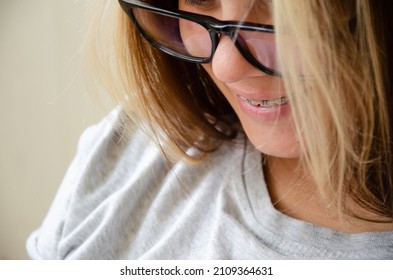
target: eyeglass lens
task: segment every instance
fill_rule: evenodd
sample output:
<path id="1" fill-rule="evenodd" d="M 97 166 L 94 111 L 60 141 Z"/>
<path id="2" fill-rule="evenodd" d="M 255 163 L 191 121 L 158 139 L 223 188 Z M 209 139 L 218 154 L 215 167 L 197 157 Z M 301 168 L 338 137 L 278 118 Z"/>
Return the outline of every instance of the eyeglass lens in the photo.
<path id="1" fill-rule="evenodd" d="M 146 10 L 138 8 L 134 8 L 133 13 L 136 20 L 142 29 L 146 32 L 149 37 L 161 45 L 177 53 L 188 57 L 206 59 L 210 57 L 212 52 L 212 43 L 209 32 L 202 26 L 197 23 L 190 21 L 176 18 L 156 13 Z"/>

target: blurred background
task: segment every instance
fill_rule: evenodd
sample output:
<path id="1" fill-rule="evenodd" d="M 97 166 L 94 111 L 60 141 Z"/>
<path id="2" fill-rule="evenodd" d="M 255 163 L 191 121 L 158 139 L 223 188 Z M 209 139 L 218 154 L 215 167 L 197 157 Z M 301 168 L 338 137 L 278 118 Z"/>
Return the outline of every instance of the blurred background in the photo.
<path id="1" fill-rule="evenodd" d="M 84 129 L 103 118 L 111 108 L 111 103 L 102 96 L 99 103 L 85 88 L 81 66 L 81 56 L 80 49 L 85 33 L 87 1 L 19 0 L 6 1 L 0 0 L 0 215 L 0 259 L 26 259 L 25 242 L 29 234 L 40 225 L 47 211 L 66 170 L 75 153 L 78 139 Z"/>

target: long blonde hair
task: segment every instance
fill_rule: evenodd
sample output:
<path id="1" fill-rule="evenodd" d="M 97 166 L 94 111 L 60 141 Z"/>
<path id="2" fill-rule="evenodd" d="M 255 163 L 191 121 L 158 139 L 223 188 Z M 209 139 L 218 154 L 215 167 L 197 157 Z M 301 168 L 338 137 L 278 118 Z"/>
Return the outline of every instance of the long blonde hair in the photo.
<path id="1" fill-rule="evenodd" d="M 392 40 L 389 29 L 392 25 L 389 13 L 392 5 L 381 1 L 353 0 L 302 0 L 296 1 L 274 0 L 273 5 L 278 54 L 283 70 L 283 79 L 293 107 L 293 116 L 303 151 L 302 162 L 326 199 L 335 204 L 339 213 L 349 213 L 355 215 L 347 205 L 348 198 L 365 209 L 388 221 L 393 221 L 392 112 L 391 64 L 386 66 L 387 61 L 391 62 Z M 114 10 L 104 9 L 105 13 L 99 15 L 93 23 L 93 50 L 89 49 L 89 55 L 95 54 L 94 66 L 109 92 L 121 105 L 130 118 L 137 121 L 160 142 L 170 146 L 172 153 L 183 157 L 199 159 L 216 150 L 223 141 L 233 139 L 238 131 L 239 122 L 232 109 L 210 78 L 199 65 L 186 63 L 168 56 L 157 50 L 144 40 L 115 1 L 111 1 Z M 102 53 L 103 40 L 98 42 L 96 37 L 102 26 L 108 26 L 111 20 L 114 35 L 111 48 Z M 297 67 L 300 58 L 303 72 L 312 79 L 300 78 Z M 199 152 L 191 155 L 186 152 L 191 148 Z M 292 50 L 296 48 L 296 61 Z M 104 37 L 107 45 L 109 37 Z"/>
<path id="2" fill-rule="evenodd" d="M 384 36 L 389 32 L 388 26 L 378 26 L 377 22 L 382 20 L 381 15 L 385 14 L 385 21 L 391 20 L 383 9 L 392 10 L 377 1 L 329 1 L 323 0 L 301 1 L 281 1 L 277 0 L 274 7 L 280 60 L 286 70 L 283 74 L 287 92 L 292 97 L 293 115 L 303 149 L 303 162 L 326 198 L 336 205 L 340 212 L 352 212 L 347 202 L 349 197 L 359 205 L 375 214 L 391 219 L 393 215 L 392 178 L 392 125 L 390 116 L 392 108 L 390 80 L 383 74 L 390 71 L 385 65 L 387 57 L 392 50 Z M 300 55 L 302 59 L 302 68 L 307 78 L 300 79 L 296 66 Z M 296 45 L 296 62 L 294 53 L 286 47 Z"/>

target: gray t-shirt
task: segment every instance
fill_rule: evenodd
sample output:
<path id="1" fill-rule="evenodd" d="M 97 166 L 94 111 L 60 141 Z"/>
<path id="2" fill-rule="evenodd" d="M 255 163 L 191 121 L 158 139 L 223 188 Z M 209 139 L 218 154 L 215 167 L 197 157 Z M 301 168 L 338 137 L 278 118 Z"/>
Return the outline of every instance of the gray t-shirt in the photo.
<path id="1" fill-rule="evenodd" d="M 231 142 L 226 143 L 202 164 L 187 164 L 183 162 L 168 164 L 161 152 L 140 130 L 134 128 L 131 137 L 126 137 L 122 134 L 121 113 L 115 110 L 111 117 L 88 129 L 80 139 L 77 153 L 63 181 L 56 197 L 41 227 L 30 236 L 27 243 L 28 254 L 34 259 L 393 259 L 393 232 L 350 234 L 345 234 L 288 217 L 275 209 L 272 204 L 264 180 L 260 153 L 242 136 Z"/>

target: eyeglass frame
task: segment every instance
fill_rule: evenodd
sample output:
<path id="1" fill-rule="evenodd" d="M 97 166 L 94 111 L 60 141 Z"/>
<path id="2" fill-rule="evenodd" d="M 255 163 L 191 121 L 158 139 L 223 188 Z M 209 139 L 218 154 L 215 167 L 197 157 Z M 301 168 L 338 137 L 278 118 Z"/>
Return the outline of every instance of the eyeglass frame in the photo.
<path id="1" fill-rule="evenodd" d="M 258 61 L 238 43 L 236 36 L 239 30 L 255 31 L 269 33 L 275 33 L 273 25 L 260 24 L 247 22 L 231 21 L 221 21 L 213 17 L 189 12 L 171 9 L 163 9 L 139 0 L 118 0 L 121 7 L 131 19 L 138 30 L 148 42 L 158 49 L 172 56 L 188 62 L 205 64 L 211 62 L 218 47 L 220 35 L 229 36 L 238 50 L 248 62 L 259 70 L 269 75 L 281 77 L 280 73 L 263 65 L 263 64 Z M 147 33 L 140 25 L 136 19 L 132 10 L 134 8 L 139 8 L 154 12 L 162 15 L 192 21 L 204 27 L 209 33 L 212 44 L 211 55 L 207 58 L 201 58 L 183 55 L 161 44 L 150 37 Z"/>

